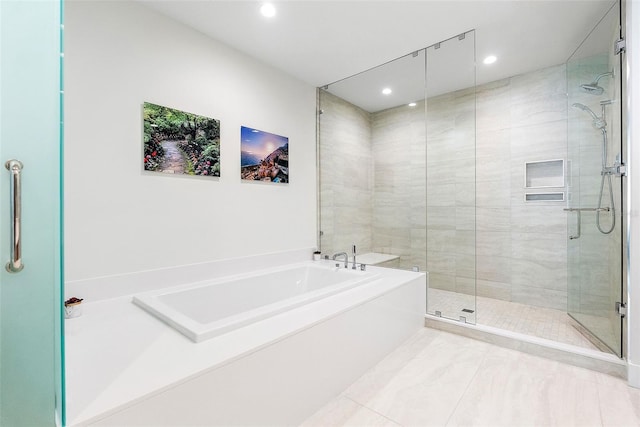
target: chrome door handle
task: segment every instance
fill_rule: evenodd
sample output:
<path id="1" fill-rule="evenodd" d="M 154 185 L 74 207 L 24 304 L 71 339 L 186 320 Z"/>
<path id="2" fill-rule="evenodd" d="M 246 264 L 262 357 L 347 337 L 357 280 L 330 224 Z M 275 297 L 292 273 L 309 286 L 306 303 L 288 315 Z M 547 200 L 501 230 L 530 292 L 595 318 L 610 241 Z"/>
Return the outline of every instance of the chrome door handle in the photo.
<path id="1" fill-rule="evenodd" d="M 10 173 L 10 197 L 11 225 L 11 239 L 10 260 L 6 265 L 6 270 L 11 273 L 15 273 L 20 272 L 23 268 L 21 248 L 21 173 L 23 165 L 20 161 L 13 159 L 6 162 L 5 166 Z"/>

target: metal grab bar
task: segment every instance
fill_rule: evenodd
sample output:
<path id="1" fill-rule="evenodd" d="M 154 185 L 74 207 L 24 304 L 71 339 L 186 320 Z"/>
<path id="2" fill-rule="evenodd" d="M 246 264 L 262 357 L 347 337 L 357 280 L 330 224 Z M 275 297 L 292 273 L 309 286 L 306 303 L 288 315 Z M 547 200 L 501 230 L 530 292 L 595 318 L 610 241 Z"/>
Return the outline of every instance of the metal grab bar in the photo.
<path id="1" fill-rule="evenodd" d="M 569 235 L 569 239 L 572 240 L 580 238 L 581 234 L 581 212 L 602 212 L 604 211 L 609 212 L 611 208 L 607 207 L 601 207 L 599 208 L 565 208 L 562 210 L 569 212 L 577 212 L 577 235 Z"/>
<path id="2" fill-rule="evenodd" d="M 6 162 L 5 166 L 11 175 L 10 188 L 10 209 L 12 218 L 11 223 L 11 241 L 10 260 L 6 265 L 6 270 L 11 273 L 15 273 L 20 272 L 23 268 L 21 248 L 21 173 L 23 165 L 20 161 L 13 159 Z"/>
<path id="3" fill-rule="evenodd" d="M 609 207 L 606 207 L 602 208 L 566 208 L 562 209 L 565 211 L 572 212 L 580 212 L 591 211 L 595 212 L 604 211 L 610 212 L 610 208 Z"/>
<path id="4" fill-rule="evenodd" d="M 575 235 L 569 235 L 569 239 L 572 240 L 580 238 L 581 234 L 581 213 L 582 213 L 581 209 L 563 209 L 566 211 L 577 212 L 577 234 Z"/>

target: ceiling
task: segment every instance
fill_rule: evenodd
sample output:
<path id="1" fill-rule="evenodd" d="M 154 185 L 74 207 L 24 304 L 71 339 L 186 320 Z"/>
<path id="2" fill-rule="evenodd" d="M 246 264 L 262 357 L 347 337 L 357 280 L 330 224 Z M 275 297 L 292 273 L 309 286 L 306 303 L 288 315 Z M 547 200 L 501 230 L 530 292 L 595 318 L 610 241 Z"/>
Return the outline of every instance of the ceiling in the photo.
<path id="1" fill-rule="evenodd" d="M 477 62 L 477 84 L 484 83 L 565 62 L 615 2 L 611 0 L 536 0 L 486 1 L 482 0 L 408 1 L 274 1 L 278 14 L 269 20 L 258 13 L 262 2 L 250 1 L 156 0 L 137 0 L 141 3 L 313 86 L 324 86 L 474 29 L 474 39 Z M 480 60 L 490 54 L 499 58 L 492 66 L 484 66 Z"/>

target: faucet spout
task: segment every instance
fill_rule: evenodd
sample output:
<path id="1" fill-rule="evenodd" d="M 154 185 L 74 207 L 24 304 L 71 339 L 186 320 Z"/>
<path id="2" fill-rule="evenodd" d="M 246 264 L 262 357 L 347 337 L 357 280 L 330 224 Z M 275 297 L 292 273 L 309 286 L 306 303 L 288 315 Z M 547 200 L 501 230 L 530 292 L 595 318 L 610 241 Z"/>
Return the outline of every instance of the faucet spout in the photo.
<path id="1" fill-rule="evenodd" d="M 341 252 L 333 255 L 333 260 L 337 260 L 338 257 L 344 257 L 344 268 L 348 268 L 348 256 L 346 252 Z"/>

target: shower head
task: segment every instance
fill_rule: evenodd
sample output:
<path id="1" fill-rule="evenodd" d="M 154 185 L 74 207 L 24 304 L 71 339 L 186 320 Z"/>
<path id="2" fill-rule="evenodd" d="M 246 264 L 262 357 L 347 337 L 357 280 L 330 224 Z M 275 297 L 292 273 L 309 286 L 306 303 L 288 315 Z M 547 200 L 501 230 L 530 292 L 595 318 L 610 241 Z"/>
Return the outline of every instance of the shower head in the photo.
<path id="1" fill-rule="evenodd" d="M 595 95 L 599 95 L 603 94 L 604 90 L 603 88 L 598 85 L 593 83 L 588 83 L 590 84 L 581 84 L 580 87 L 583 92 Z"/>
<path id="2" fill-rule="evenodd" d="M 577 108 L 588 113 L 592 116 L 593 120 L 593 125 L 598 129 L 602 129 L 606 127 L 606 122 L 603 117 L 598 117 L 589 107 L 583 104 L 579 103 L 574 103 L 571 107 Z"/>
<path id="3" fill-rule="evenodd" d="M 603 73 L 597 76 L 593 82 L 580 85 L 581 90 L 584 92 L 595 95 L 599 95 L 603 94 L 604 90 L 598 83 L 600 79 L 606 76 L 610 76 L 613 77 L 613 71 L 605 73 Z"/>

